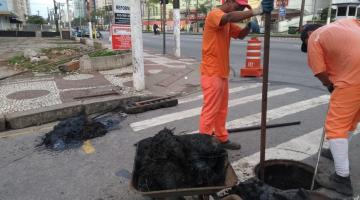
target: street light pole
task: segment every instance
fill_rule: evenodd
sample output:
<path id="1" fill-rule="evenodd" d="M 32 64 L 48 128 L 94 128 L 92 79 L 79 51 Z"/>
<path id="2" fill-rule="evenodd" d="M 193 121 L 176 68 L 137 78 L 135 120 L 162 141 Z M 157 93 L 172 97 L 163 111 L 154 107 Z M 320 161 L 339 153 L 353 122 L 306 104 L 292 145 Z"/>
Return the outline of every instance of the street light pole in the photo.
<path id="1" fill-rule="evenodd" d="M 57 9 L 56 1 L 54 0 L 53 0 L 55 13 L 54 16 L 55 23 L 56 27 L 56 32 L 59 32 L 59 26 L 58 22 Z"/>
<path id="2" fill-rule="evenodd" d="M 304 14 L 305 0 L 302 0 L 301 7 L 300 17 L 299 26 L 299 30 L 302 31 L 303 21 Z"/>
<path id="3" fill-rule="evenodd" d="M 163 0 L 162 6 L 163 10 L 162 9 L 163 13 L 163 27 L 162 25 L 163 29 L 163 53 L 165 56 L 166 52 L 166 26 L 165 28 L 166 24 L 166 0 Z"/>

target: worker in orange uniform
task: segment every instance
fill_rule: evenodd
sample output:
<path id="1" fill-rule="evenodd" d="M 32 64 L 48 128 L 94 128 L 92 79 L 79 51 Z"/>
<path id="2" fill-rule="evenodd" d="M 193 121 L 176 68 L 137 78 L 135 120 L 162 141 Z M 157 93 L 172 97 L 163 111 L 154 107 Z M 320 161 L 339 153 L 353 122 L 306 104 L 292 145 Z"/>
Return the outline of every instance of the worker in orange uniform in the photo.
<path id="1" fill-rule="evenodd" d="M 260 15 L 264 12 L 270 12 L 273 10 L 274 0 L 263 0 L 259 8 L 255 9 L 251 9 L 247 0 L 228 0 L 219 8 L 213 9 L 207 16 L 205 23 L 205 28 L 203 34 L 201 73 L 201 85 L 204 97 L 202 110 L 200 118 L 200 126 L 199 130 L 201 134 L 215 135 L 224 148 L 235 150 L 241 148 L 240 144 L 229 141 L 228 133 L 225 127 L 228 105 L 228 95 L 229 57 L 230 38 L 241 39 L 247 36 L 251 28 L 252 22 L 248 23 L 247 27 L 242 29 L 233 23 L 248 19 L 256 15 Z M 246 7 L 250 10 L 243 11 Z"/>
<path id="2" fill-rule="evenodd" d="M 360 119 L 360 23 L 357 19 L 342 19 L 325 26 L 321 26 L 313 24 L 305 26 L 301 36 L 303 42 L 302 47 L 302 52 L 308 52 L 308 63 L 314 74 L 327 88 L 331 94 L 330 102 L 325 124 L 326 135 L 330 145 L 330 149 L 335 165 L 335 173 L 330 176 L 320 175 L 317 178 L 318 183 L 325 187 L 346 195 L 351 196 L 353 192 L 350 177 L 348 149 L 349 145 L 349 132 L 354 131 Z"/>

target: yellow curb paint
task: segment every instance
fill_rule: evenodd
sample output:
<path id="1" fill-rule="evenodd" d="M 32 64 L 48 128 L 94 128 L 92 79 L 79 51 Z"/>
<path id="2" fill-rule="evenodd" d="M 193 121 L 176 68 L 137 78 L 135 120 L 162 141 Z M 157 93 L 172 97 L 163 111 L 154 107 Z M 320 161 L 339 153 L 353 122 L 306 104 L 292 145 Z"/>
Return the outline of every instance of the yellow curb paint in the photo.
<path id="1" fill-rule="evenodd" d="M 82 146 L 83 151 L 87 154 L 91 154 L 95 152 L 95 149 L 91 143 L 90 140 L 87 140 L 87 142 L 86 140 Z"/>

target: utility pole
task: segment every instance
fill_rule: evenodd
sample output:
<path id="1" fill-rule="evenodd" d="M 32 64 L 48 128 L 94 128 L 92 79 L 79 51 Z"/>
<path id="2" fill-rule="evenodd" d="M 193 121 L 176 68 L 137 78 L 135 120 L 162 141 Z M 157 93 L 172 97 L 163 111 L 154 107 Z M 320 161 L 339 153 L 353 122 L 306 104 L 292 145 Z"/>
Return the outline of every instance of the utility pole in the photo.
<path id="1" fill-rule="evenodd" d="M 175 50 L 174 55 L 179 58 L 181 57 L 180 40 L 180 9 L 179 0 L 173 0 L 173 16 L 174 26 L 173 35 L 174 33 Z"/>
<path id="2" fill-rule="evenodd" d="M 58 15 L 57 12 L 57 7 L 56 2 L 57 1 L 53 0 L 54 6 L 54 10 L 55 12 L 54 17 L 56 28 L 56 32 L 59 32 Z"/>
<path id="3" fill-rule="evenodd" d="M 136 91 L 141 91 L 145 89 L 144 67 L 143 50 L 143 43 L 142 34 L 141 19 L 140 0 L 129 0 L 130 4 L 130 10 L 131 34 L 132 50 L 133 76 L 133 84 Z"/>
<path id="4" fill-rule="evenodd" d="M 300 33 L 302 31 L 303 21 L 304 14 L 305 0 L 302 0 L 301 6 L 300 19 L 299 23 L 299 27 Z"/>
<path id="5" fill-rule="evenodd" d="M 198 5 L 199 4 L 198 0 L 197 0 L 196 7 L 196 13 L 195 11 L 196 17 L 195 16 L 196 20 L 196 31 L 198 34 L 199 30 L 198 19 L 198 8 L 199 10 Z"/>
<path id="6" fill-rule="evenodd" d="M 163 13 L 163 23 L 162 28 L 163 26 L 163 53 L 165 56 L 166 52 L 166 27 L 165 29 L 166 23 L 166 0 L 161 1 L 163 2 L 162 5 L 163 11 L 162 9 Z"/>
<path id="7" fill-rule="evenodd" d="M 329 8 L 328 9 L 327 19 L 327 23 L 328 25 L 331 21 L 332 9 L 332 0 L 330 0 Z"/>
<path id="8" fill-rule="evenodd" d="M 147 1 L 148 11 L 148 25 L 147 29 L 150 30 L 150 1 L 149 0 Z"/>
<path id="9" fill-rule="evenodd" d="M 313 11 L 312 23 L 315 23 L 316 7 L 317 1 L 318 0 L 314 0 Z"/>
<path id="10" fill-rule="evenodd" d="M 70 33 L 71 35 L 71 23 L 69 11 L 69 0 L 66 0 L 67 8 L 67 12 L 68 24 Z"/>

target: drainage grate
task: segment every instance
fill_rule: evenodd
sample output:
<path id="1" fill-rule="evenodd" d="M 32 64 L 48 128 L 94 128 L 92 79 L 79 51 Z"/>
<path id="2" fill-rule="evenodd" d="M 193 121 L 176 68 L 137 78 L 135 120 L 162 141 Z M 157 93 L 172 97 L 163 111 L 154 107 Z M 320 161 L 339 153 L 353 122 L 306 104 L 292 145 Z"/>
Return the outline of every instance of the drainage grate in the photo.
<path id="1" fill-rule="evenodd" d="M 177 99 L 173 97 L 166 97 L 162 98 L 157 98 L 149 100 L 142 101 L 136 102 L 128 102 L 126 106 L 124 108 L 125 113 L 130 114 L 135 114 L 145 112 L 151 110 L 159 109 L 161 108 L 172 107 L 178 105 L 178 99 Z"/>

